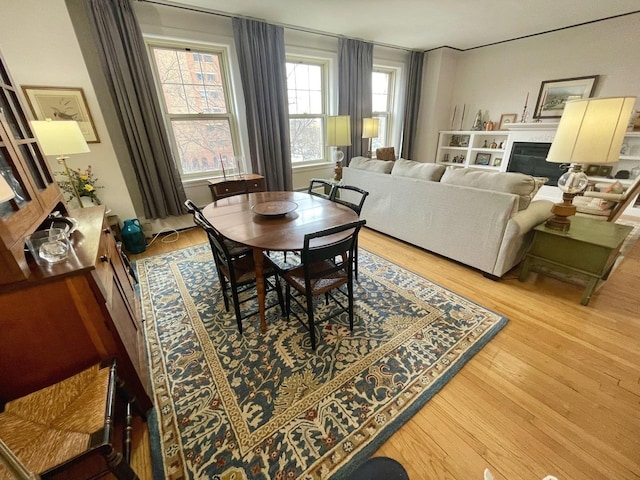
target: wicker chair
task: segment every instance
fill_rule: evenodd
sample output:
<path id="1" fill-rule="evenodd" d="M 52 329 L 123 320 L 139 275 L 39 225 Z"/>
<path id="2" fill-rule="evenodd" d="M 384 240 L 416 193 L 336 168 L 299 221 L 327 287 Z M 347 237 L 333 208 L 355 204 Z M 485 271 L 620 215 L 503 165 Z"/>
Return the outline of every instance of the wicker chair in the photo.
<path id="1" fill-rule="evenodd" d="M 120 388 L 124 402 L 116 400 L 117 380 L 116 364 L 114 360 L 109 366 L 95 365 L 67 379 L 7 403 L 0 416 L 0 456 L 8 470 L 0 469 L 0 479 L 94 479 L 109 473 L 121 480 L 133 480 L 139 478 L 129 465 L 131 439 L 130 434 L 131 407 L 132 399 Z M 122 418 L 126 421 L 121 449 L 114 444 L 114 428 L 116 420 L 116 406 L 124 403 Z"/>

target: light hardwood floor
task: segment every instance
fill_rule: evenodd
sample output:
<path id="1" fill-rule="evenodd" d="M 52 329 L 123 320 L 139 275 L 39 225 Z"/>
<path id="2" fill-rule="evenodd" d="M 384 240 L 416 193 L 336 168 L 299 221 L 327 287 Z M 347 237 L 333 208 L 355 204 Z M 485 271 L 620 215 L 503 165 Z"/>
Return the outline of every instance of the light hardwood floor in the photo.
<path id="1" fill-rule="evenodd" d="M 588 307 L 579 305 L 583 288 L 534 273 L 524 282 L 518 282 L 516 269 L 497 282 L 486 278 L 477 271 L 365 228 L 360 234 L 360 246 L 392 261 L 509 318 L 507 326 L 487 345 L 433 398 L 380 448 L 375 455 L 395 458 L 403 464 L 412 480 L 441 479 L 480 480 L 487 466 L 498 480 L 538 480 L 551 473 L 561 480 L 580 479 L 640 479 L 640 241 L 631 251 L 605 284 L 595 293 Z M 142 479 L 151 478 L 147 432 L 138 421 L 132 463 Z M 180 233 L 180 238 L 174 243 L 155 242 L 142 256 L 160 253 L 207 241 L 202 233 L 195 229 Z"/>

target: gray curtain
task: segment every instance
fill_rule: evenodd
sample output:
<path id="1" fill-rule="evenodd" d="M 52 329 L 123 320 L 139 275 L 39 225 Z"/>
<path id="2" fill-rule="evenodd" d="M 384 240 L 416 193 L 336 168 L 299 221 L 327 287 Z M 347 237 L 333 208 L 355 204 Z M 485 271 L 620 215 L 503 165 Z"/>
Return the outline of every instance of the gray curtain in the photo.
<path id="1" fill-rule="evenodd" d="M 251 161 L 253 172 L 261 174 L 265 177 L 268 190 L 292 190 L 293 186 L 289 129 L 288 102 L 286 76 L 286 63 L 283 27 L 276 26 L 253 20 L 233 18 L 233 29 L 245 102 Z"/>
<path id="2" fill-rule="evenodd" d="M 413 159 L 416 147 L 415 142 L 416 137 L 421 93 L 422 74 L 425 52 L 420 52 L 414 51 L 411 52 L 406 91 L 406 96 L 404 117 L 401 149 L 400 156 L 405 159 Z"/>
<path id="3" fill-rule="evenodd" d="M 91 0 L 89 14 L 94 24 L 99 46 L 98 52 L 133 163 L 143 200 L 145 217 L 151 219 L 183 214 L 183 203 L 186 199 L 180 176 L 172 157 L 170 144 L 164 124 L 148 58 L 140 29 L 130 0 Z"/>
<path id="4" fill-rule="evenodd" d="M 368 150 L 368 139 L 362 139 L 362 119 L 372 117 L 372 81 L 373 59 L 373 44 L 357 40 L 340 38 L 339 43 L 338 60 L 339 74 L 338 109 L 340 115 L 350 115 L 351 125 L 351 146 L 341 148 L 345 155 L 344 164 L 348 165 L 351 158 L 365 154 Z"/>

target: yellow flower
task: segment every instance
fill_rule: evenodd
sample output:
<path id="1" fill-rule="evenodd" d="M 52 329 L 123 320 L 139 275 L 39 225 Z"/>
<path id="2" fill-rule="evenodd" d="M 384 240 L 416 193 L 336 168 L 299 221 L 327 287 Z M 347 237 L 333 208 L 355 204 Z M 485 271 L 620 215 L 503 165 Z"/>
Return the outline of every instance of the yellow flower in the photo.
<path id="1" fill-rule="evenodd" d="M 94 188 L 91 184 L 88 184 L 84 185 L 84 190 L 88 192 L 92 192 L 94 189 Z"/>
<path id="2" fill-rule="evenodd" d="M 85 174 L 86 175 L 79 175 L 79 178 L 84 181 L 87 181 L 89 178 L 89 176 Z"/>

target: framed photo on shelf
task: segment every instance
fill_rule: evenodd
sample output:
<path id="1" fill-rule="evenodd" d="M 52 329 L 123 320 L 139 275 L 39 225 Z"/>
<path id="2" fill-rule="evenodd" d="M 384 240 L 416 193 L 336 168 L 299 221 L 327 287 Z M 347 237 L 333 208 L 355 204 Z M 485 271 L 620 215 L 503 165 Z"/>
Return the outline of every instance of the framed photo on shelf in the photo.
<path id="1" fill-rule="evenodd" d="M 588 165 L 586 168 L 585 174 L 588 176 L 598 176 L 599 174 L 600 165 Z"/>
<path id="2" fill-rule="evenodd" d="M 492 166 L 496 166 L 497 167 L 501 166 L 502 160 L 502 158 L 500 157 L 495 157 L 491 163 Z"/>
<path id="3" fill-rule="evenodd" d="M 491 154 L 489 153 L 477 153 L 475 161 L 476 166 L 477 165 L 489 165 L 489 163 L 491 159 Z"/>
<path id="4" fill-rule="evenodd" d="M 599 76 L 594 76 L 589 76 L 543 81 L 541 85 L 534 112 L 533 118 L 539 119 L 546 118 L 561 118 L 566 102 L 570 100 L 589 98 L 592 96 Z"/>
<path id="5" fill-rule="evenodd" d="M 502 114 L 500 120 L 499 126 L 499 130 L 503 130 L 507 128 L 505 127 L 510 124 L 515 123 L 517 120 L 517 114 L 513 113 L 514 114 Z"/>
<path id="6" fill-rule="evenodd" d="M 598 172 L 598 176 L 604 177 L 608 177 L 612 174 L 613 166 L 609 165 L 603 165 L 605 166 L 600 166 Z"/>
<path id="7" fill-rule="evenodd" d="M 90 113 L 87 104 L 82 88 L 66 87 L 22 86 L 23 91 L 32 112 L 37 120 L 45 120 L 49 118 L 54 121 L 74 120 L 77 121 L 80 128 L 87 143 L 99 143 L 99 139 Z"/>

